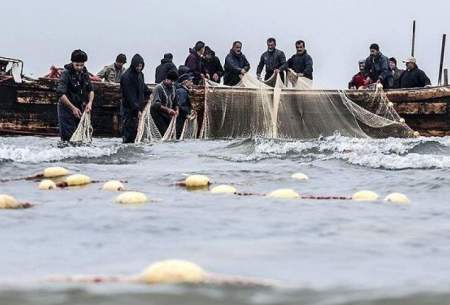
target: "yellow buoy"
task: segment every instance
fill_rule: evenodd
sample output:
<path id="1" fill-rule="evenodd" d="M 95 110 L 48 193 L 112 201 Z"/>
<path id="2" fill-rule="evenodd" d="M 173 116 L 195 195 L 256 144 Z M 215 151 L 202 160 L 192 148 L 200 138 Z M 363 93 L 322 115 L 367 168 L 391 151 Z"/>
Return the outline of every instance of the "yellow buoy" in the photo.
<path id="1" fill-rule="evenodd" d="M 420 137 L 420 133 L 418 131 L 414 131 L 413 134 L 414 137 Z"/>
<path id="2" fill-rule="evenodd" d="M 205 187 L 209 185 L 210 182 L 208 177 L 204 175 L 190 175 L 192 176 L 188 176 L 185 180 L 185 183 L 186 187 L 191 188 L 201 187 Z"/>
<path id="3" fill-rule="evenodd" d="M 68 170 L 62 167 L 48 167 L 50 168 L 46 168 L 43 173 L 43 176 L 47 178 L 52 178 L 64 176 L 69 175 L 70 173 Z"/>
<path id="4" fill-rule="evenodd" d="M 9 195 L 4 194 L 0 194 L 0 209 L 16 209 L 20 207 L 20 205 L 15 198 Z"/>
<path id="5" fill-rule="evenodd" d="M 74 174 L 76 175 L 72 175 L 66 178 L 66 180 L 65 180 L 68 186 L 81 186 L 86 185 L 91 183 L 91 179 L 88 176 L 80 174 Z"/>
<path id="6" fill-rule="evenodd" d="M 267 196 L 272 198 L 289 199 L 296 199 L 300 198 L 300 195 L 298 193 L 291 189 L 278 189 L 268 194 Z"/>
<path id="7" fill-rule="evenodd" d="M 211 189 L 211 193 L 216 194 L 232 194 L 237 192 L 237 189 L 232 186 L 228 185 L 218 185 Z"/>
<path id="8" fill-rule="evenodd" d="M 205 282 L 207 278 L 207 274 L 202 268 L 195 264 L 187 261 L 177 260 L 167 260 L 165 261 L 158 262 L 148 267 L 141 273 L 140 278 L 142 281 L 148 284 L 166 284 L 189 283 L 198 283 Z"/>
<path id="9" fill-rule="evenodd" d="M 126 192 L 121 194 L 116 198 L 116 202 L 122 204 L 142 204 L 147 202 L 148 200 L 147 196 L 145 194 L 138 192 Z"/>
<path id="10" fill-rule="evenodd" d="M 38 188 L 41 190 L 49 190 L 56 189 L 56 183 L 51 180 L 46 179 L 44 180 L 43 180 L 39 183 Z"/>
<path id="11" fill-rule="evenodd" d="M 308 180 L 309 180 L 309 177 L 306 175 L 302 173 L 296 173 L 292 175 L 291 178 L 298 180 L 303 180 L 301 181 Z"/>
<path id="12" fill-rule="evenodd" d="M 373 191 L 369 191 L 363 190 L 365 191 L 360 191 L 353 194 L 352 199 L 356 201 L 374 201 L 378 200 L 379 196 L 374 192 Z"/>
<path id="13" fill-rule="evenodd" d="M 409 198 L 405 195 L 401 193 L 392 193 L 385 197 L 384 201 L 386 202 L 398 204 L 409 204 L 410 202 Z"/>
<path id="14" fill-rule="evenodd" d="M 103 190 L 110 191 L 122 191 L 125 189 L 123 184 L 119 181 L 114 180 L 110 180 L 105 183 L 104 184 L 102 188 Z"/>

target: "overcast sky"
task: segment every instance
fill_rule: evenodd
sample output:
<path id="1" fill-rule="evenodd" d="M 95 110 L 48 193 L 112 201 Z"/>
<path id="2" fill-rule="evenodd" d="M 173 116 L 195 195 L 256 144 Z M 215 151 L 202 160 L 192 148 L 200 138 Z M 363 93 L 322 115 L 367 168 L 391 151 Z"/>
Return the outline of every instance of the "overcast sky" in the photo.
<path id="1" fill-rule="evenodd" d="M 416 56 L 420 67 L 429 75 L 433 83 L 437 81 L 442 33 L 450 34 L 450 0 L 317 0 L 313 1 L 295 0 L 275 1 L 257 0 L 182 0 L 178 1 L 162 0 L 80 0 L 76 1 L 52 0 L 17 0 L 1 2 L 2 28 L 0 36 L 0 55 L 23 59 L 25 63 L 25 73 L 37 77 L 45 74 L 52 63 L 61 66 L 69 61 L 71 50 L 78 48 L 85 50 L 89 55 L 88 69 L 95 74 L 104 65 L 112 63 L 118 53 L 123 52 L 131 59 L 133 54 L 140 53 L 146 61 L 145 73 L 147 82 L 154 82 L 154 70 L 165 52 L 173 52 L 175 65 L 183 64 L 189 50 L 197 40 L 203 40 L 214 49 L 222 62 L 234 40 L 243 40 L 243 50 L 252 65 L 251 73 L 255 74 L 259 56 L 266 49 L 265 42 L 270 35 L 277 38 L 279 47 L 289 57 L 295 52 L 294 42 L 299 39 L 305 40 L 308 51 L 314 59 L 315 88 L 344 88 L 357 69 L 357 61 L 367 56 L 370 43 L 375 42 L 379 43 L 384 54 L 402 59 L 410 54 L 412 20 L 417 19 Z M 445 67 L 450 61 L 450 41 L 448 41 Z"/>

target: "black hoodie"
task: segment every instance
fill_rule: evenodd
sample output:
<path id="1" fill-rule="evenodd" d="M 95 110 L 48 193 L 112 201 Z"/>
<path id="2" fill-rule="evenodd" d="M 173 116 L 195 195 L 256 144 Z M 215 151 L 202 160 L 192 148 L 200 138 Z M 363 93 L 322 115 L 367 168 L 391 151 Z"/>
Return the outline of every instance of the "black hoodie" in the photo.
<path id="1" fill-rule="evenodd" d="M 177 67 L 173 64 L 172 59 L 167 58 L 163 58 L 161 61 L 161 64 L 156 68 L 155 77 L 155 81 L 156 83 L 160 83 L 164 80 L 165 80 L 169 72 L 173 70 L 173 71 L 177 71 Z"/>
<path id="2" fill-rule="evenodd" d="M 56 90 L 59 96 L 65 95 L 74 106 L 81 110 L 82 110 L 83 104 L 88 101 L 88 94 L 94 89 L 90 80 L 88 71 L 85 66 L 81 72 L 81 73 L 76 72 L 72 64 L 68 64 L 64 66 L 65 69 L 62 74 L 59 80 L 58 85 Z"/>
<path id="3" fill-rule="evenodd" d="M 144 108 L 145 104 L 145 100 L 149 97 L 151 93 L 149 89 L 146 85 L 144 79 L 144 74 L 136 71 L 136 67 L 140 64 L 144 65 L 144 61 L 142 57 L 138 54 L 133 56 L 130 66 L 126 71 L 122 77 L 120 83 L 121 90 L 122 94 L 122 106 L 124 111 L 135 115 Z"/>

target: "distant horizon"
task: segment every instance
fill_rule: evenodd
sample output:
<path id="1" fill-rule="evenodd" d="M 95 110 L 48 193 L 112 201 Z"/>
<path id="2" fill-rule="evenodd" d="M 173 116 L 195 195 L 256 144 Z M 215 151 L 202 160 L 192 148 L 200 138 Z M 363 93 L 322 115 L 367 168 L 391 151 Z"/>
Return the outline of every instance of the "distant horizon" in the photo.
<path id="1" fill-rule="evenodd" d="M 200 39 L 213 49 L 223 64 L 234 40 L 242 40 L 244 52 L 251 64 L 251 74 L 255 75 L 260 56 L 266 49 L 266 39 L 274 36 L 277 40 L 277 48 L 283 50 L 288 58 L 295 54 L 294 42 L 299 39 L 305 40 L 307 49 L 314 61 L 314 88 L 345 88 L 348 82 L 358 69 L 357 64 L 359 60 L 368 56 L 370 43 L 377 42 L 385 56 L 397 58 L 399 68 L 404 68 L 402 60 L 411 54 L 412 21 L 417 19 L 416 43 L 416 56 L 419 67 L 425 71 L 432 81 L 433 85 L 437 83 L 442 34 L 450 32 L 450 25 L 447 14 L 450 10 L 450 1 L 430 0 L 426 9 L 420 0 L 409 1 L 403 0 L 392 3 L 386 0 L 378 0 L 377 5 L 384 10 L 379 23 L 374 18 L 379 15 L 372 2 L 354 0 L 286 1 L 287 10 L 283 10 L 283 17 L 273 9 L 274 2 L 268 1 L 257 1 L 239 2 L 235 0 L 224 2 L 217 0 L 198 0 L 195 6 L 191 3 L 167 3 L 161 0 L 148 1 L 135 0 L 132 7 L 140 10 L 128 10 L 127 4 L 117 1 L 79 1 L 79 8 L 74 9 L 71 5 L 54 5 L 54 1 L 44 0 L 30 3 L 4 3 L 4 23 L 13 25 L 1 36 L 0 56 L 18 58 L 24 61 L 24 73 L 33 77 L 39 77 L 47 74 L 50 66 L 55 65 L 61 67 L 69 62 L 70 54 L 73 49 L 83 49 L 88 53 L 89 59 L 87 66 L 90 72 L 95 74 L 104 66 L 113 63 L 117 54 L 126 53 L 129 62 L 135 53 L 142 54 L 146 63 L 145 74 L 146 82 L 154 82 L 154 72 L 164 53 L 171 52 L 174 56 L 174 63 L 178 66 L 183 64 L 190 48 Z M 448 67 L 450 52 L 448 42 L 444 67 Z M 83 22 L 76 23 L 81 11 Z"/>

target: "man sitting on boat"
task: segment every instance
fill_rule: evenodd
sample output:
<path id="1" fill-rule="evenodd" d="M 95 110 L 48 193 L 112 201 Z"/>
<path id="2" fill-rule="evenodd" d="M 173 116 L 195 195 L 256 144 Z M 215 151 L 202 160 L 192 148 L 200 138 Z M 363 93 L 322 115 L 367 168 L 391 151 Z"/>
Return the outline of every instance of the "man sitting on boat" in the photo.
<path id="1" fill-rule="evenodd" d="M 400 85 L 400 88 L 416 88 L 421 87 L 430 86 L 431 84 L 430 80 L 423 70 L 419 69 L 416 63 L 416 59 L 414 57 L 410 57 L 404 61 L 407 69 L 403 72 L 401 76 L 399 81 Z"/>
<path id="2" fill-rule="evenodd" d="M 64 70 L 59 80 L 56 91 L 59 96 L 59 101 L 57 107 L 59 130 L 61 140 L 65 141 L 69 141 L 76 129 L 82 115 L 83 110 L 88 113 L 91 111 L 94 98 L 94 89 L 90 80 L 89 74 L 85 66 L 85 62 L 87 62 L 88 58 L 87 54 L 81 50 L 74 50 L 71 55 L 71 63 L 66 65 Z"/>
<path id="3" fill-rule="evenodd" d="M 365 64 L 365 73 L 367 77 L 369 84 L 377 83 L 381 83 L 384 88 L 391 88 L 393 85 L 393 78 L 391 73 L 389 70 L 388 58 L 381 53 L 380 49 L 378 44 L 374 43 L 370 45 L 370 54 L 367 58 Z"/>
<path id="4" fill-rule="evenodd" d="M 173 117 L 176 117 L 178 114 L 178 100 L 177 102 L 175 83 L 178 79 L 178 73 L 175 71 L 169 71 L 167 78 L 163 82 L 159 84 L 154 88 L 153 97 L 154 98 L 153 103 L 151 107 L 151 114 L 154 121 L 161 135 L 164 135 Z"/>
<path id="5" fill-rule="evenodd" d="M 305 42 L 302 40 L 298 40 L 295 44 L 297 52 L 288 60 L 287 64 L 289 69 L 291 69 L 296 72 L 299 77 L 305 77 L 313 81 L 313 60 L 311 56 L 310 56 L 305 48 Z"/>
<path id="6" fill-rule="evenodd" d="M 193 82 L 194 77 L 189 73 L 187 73 L 180 76 L 178 80 L 178 85 L 176 90 L 176 94 L 177 100 L 179 107 L 179 113 L 177 117 L 177 128 L 176 126 L 177 134 L 177 138 L 179 138 L 181 134 L 185 121 L 188 116 L 192 114 L 192 108 L 189 95 L 189 89 L 192 88 Z"/>
<path id="7" fill-rule="evenodd" d="M 277 74 L 284 71 L 286 68 L 287 64 L 285 55 L 283 51 L 276 49 L 276 42 L 275 38 L 267 38 L 267 51 L 262 54 L 257 69 L 257 78 L 261 80 L 261 74 L 265 65 L 265 75 L 264 80 L 267 80 L 272 77 L 273 74 Z M 283 81 L 284 79 L 282 74 Z"/>
<path id="8" fill-rule="evenodd" d="M 123 75 L 120 82 L 120 86 L 122 95 L 121 107 L 122 123 L 122 133 L 123 143 L 134 143 L 136 137 L 139 119 L 145 106 L 145 101 L 150 97 L 150 91 L 145 83 L 143 71 L 145 64 L 143 58 L 138 54 L 133 56 L 130 66 Z"/>
<path id="9" fill-rule="evenodd" d="M 240 81 L 242 76 L 250 70 L 250 65 L 244 54 L 242 52 L 242 43 L 239 41 L 235 41 L 233 44 L 229 54 L 226 56 L 224 68 L 224 84 L 228 86 L 233 86 L 237 85 Z"/>
<path id="10" fill-rule="evenodd" d="M 177 68 L 173 62 L 173 55 L 170 53 L 166 53 L 161 61 L 161 64 L 156 68 L 155 75 L 155 83 L 159 84 L 160 83 L 165 79 L 166 79 L 168 73 L 172 70 L 177 71 Z"/>
<path id="11" fill-rule="evenodd" d="M 368 82 L 368 81 L 365 74 L 365 59 L 363 59 L 359 61 L 359 72 L 353 76 L 352 80 L 349 82 L 348 87 L 350 89 L 363 89 L 367 88 Z"/>
<path id="12" fill-rule="evenodd" d="M 125 71 L 126 70 L 124 66 L 127 60 L 125 54 L 119 54 L 116 58 L 116 62 L 112 64 L 104 67 L 97 75 L 98 77 L 106 82 L 114 83 L 118 83 L 120 82 L 121 78 Z"/>

